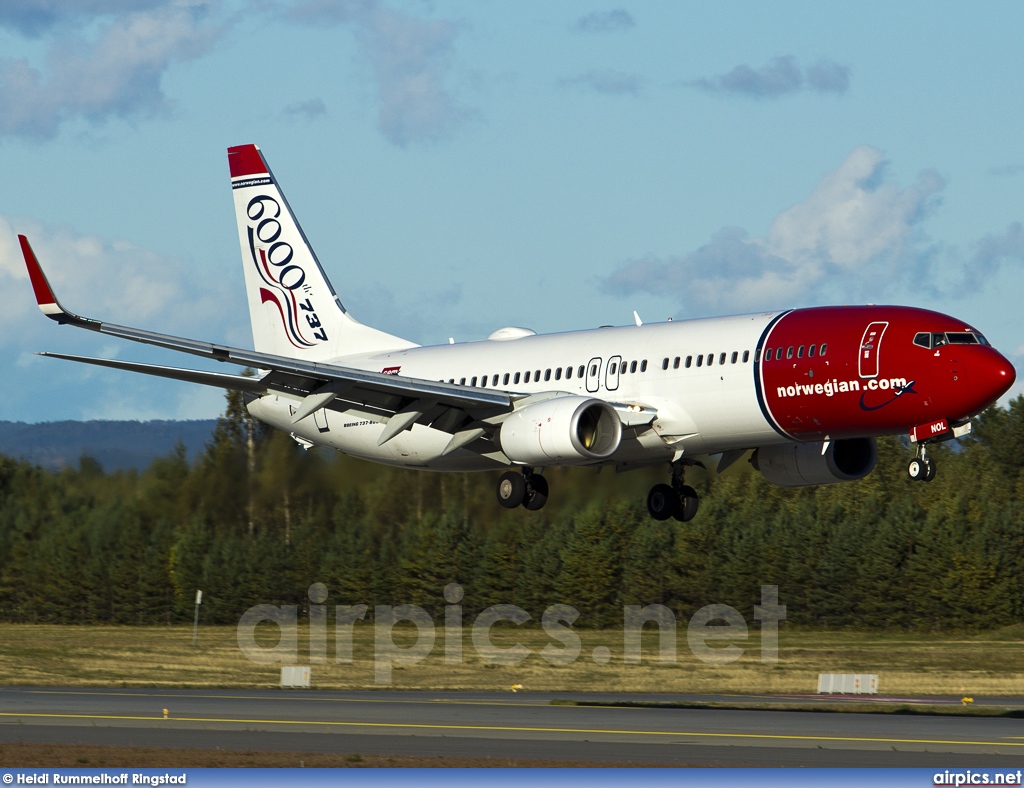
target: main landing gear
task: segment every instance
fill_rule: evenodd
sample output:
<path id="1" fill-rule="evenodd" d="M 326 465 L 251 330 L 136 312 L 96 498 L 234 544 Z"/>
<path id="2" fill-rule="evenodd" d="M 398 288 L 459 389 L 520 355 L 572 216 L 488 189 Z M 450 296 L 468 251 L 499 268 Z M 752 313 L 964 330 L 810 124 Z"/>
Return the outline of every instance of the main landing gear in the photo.
<path id="1" fill-rule="evenodd" d="M 925 442 L 918 442 L 917 455 L 908 465 L 908 474 L 911 480 L 929 482 L 935 478 L 936 472 L 936 465 L 934 461 L 927 458 L 927 448 Z"/>
<path id="2" fill-rule="evenodd" d="M 505 508 L 512 509 L 522 505 L 529 510 L 539 510 L 545 505 L 548 495 L 548 483 L 540 473 L 535 473 L 532 468 L 523 467 L 521 473 L 513 472 L 505 472 L 499 479 L 497 487 L 497 497 L 500 504 Z"/>
<path id="3" fill-rule="evenodd" d="M 682 461 L 672 463 L 672 479 L 671 484 L 658 484 L 651 488 L 648 496 L 647 503 L 649 514 L 656 520 L 663 521 L 673 517 L 680 522 L 689 522 L 697 513 L 699 502 L 696 491 L 691 487 L 684 484 L 684 465 Z"/>

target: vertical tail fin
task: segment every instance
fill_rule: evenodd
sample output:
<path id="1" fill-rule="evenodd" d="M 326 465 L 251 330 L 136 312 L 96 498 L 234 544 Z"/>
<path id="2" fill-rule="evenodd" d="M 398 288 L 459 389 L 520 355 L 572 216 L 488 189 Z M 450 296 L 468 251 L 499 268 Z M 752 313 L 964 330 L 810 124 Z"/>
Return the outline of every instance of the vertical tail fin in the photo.
<path id="1" fill-rule="evenodd" d="M 256 351 L 315 361 L 353 354 L 414 347 L 412 343 L 361 324 L 348 314 L 330 283 L 257 146 L 245 145 L 227 149 L 254 343 Z"/>

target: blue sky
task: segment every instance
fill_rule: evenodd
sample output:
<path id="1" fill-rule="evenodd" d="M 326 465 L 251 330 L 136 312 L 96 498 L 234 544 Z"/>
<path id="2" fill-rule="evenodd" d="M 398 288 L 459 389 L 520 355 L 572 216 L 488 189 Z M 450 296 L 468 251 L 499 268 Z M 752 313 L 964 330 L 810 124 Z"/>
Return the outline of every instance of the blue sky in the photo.
<path id="1" fill-rule="evenodd" d="M 525 325 L 543 332 L 631 322 L 634 308 L 648 321 L 827 303 L 894 302 L 937 308 L 974 323 L 1019 366 L 1024 362 L 1024 328 L 1018 304 L 1024 291 L 1024 106 L 1020 3 L 929 3 L 511 3 L 285 0 L 6 0 L 0 7 L 0 359 L 0 419 L 34 421 L 76 418 L 206 418 L 222 410 L 221 392 L 35 357 L 43 349 L 201 367 L 199 361 L 53 325 L 36 311 L 14 235 L 28 233 L 65 306 L 94 318 L 245 346 L 251 345 L 224 149 L 250 141 L 260 145 L 345 304 L 358 319 L 421 343 L 479 339 L 503 325 Z"/>

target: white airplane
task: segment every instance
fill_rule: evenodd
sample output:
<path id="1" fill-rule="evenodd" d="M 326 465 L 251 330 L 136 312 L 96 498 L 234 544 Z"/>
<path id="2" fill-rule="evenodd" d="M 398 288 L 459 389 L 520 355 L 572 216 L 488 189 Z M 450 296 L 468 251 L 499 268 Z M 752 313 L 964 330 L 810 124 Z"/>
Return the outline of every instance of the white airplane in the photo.
<path id="1" fill-rule="evenodd" d="M 613 466 L 619 470 L 664 464 L 672 483 L 653 486 L 647 501 L 652 518 L 688 521 L 697 513 L 697 494 L 684 483 L 684 470 L 703 456 L 720 454 L 719 471 L 754 449 L 752 461 L 771 483 L 789 487 L 858 480 L 875 468 L 877 436 L 909 432 L 918 452 L 907 468 L 911 478 L 929 481 L 936 473 L 925 446 L 969 432 L 970 418 L 998 399 L 1015 381 L 1015 369 L 974 328 L 941 313 L 900 306 L 823 307 L 717 318 L 612 327 L 545 335 L 520 327 L 499 328 L 483 341 L 424 347 L 359 323 L 343 307 L 257 146 L 245 144 L 228 150 L 254 346 L 247 350 L 105 323 L 71 314 L 60 305 L 24 236 L 19 236 L 37 301 L 44 314 L 58 322 L 260 370 L 255 377 L 53 353 L 43 355 L 241 391 L 252 416 L 289 434 L 302 446 L 327 446 L 356 457 L 390 465 L 436 471 L 504 471 L 497 482 L 497 500 L 507 508 L 541 509 L 549 493 L 543 470 L 555 466 Z"/>

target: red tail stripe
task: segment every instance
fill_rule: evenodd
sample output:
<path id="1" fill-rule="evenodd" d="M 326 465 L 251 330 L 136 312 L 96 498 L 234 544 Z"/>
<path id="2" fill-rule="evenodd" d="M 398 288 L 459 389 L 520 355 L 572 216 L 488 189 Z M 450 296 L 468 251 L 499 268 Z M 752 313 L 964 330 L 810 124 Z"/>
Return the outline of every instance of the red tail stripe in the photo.
<path id="1" fill-rule="evenodd" d="M 245 145 L 228 148 L 228 156 L 231 178 L 264 174 L 269 172 L 257 147 L 253 144 Z"/>

